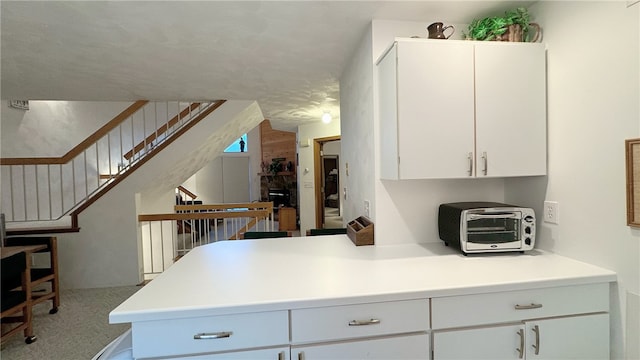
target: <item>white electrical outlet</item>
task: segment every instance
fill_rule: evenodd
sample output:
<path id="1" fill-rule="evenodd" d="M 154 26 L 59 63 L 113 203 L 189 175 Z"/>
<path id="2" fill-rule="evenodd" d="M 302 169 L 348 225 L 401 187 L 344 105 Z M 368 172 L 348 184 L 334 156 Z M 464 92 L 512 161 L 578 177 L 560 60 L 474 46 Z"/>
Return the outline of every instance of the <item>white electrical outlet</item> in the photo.
<path id="1" fill-rule="evenodd" d="M 370 204 L 369 200 L 364 200 L 364 213 L 365 217 L 370 217 Z"/>
<path id="2" fill-rule="evenodd" d="M 543 218 L 544 222 L 556 224 L 559 224 L 559 203 L 554 201 L 545 201 L 544 204 L 543 214 Z"/>

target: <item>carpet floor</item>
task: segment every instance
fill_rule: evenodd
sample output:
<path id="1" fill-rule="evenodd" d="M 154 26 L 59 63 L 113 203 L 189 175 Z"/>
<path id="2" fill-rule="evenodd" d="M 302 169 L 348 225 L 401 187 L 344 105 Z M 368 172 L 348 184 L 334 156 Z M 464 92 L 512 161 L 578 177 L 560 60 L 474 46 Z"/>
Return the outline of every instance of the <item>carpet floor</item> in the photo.
<path id="1" fill-rule="evenodd" d="M 95 289 L 67 290 L 61 292 L 61 302 L 58 312 L 52 315 L 48 313 L 51 308 L 51 301 L 36 305 L 33 309 L 33 326 L 37 341 L 28 345 L 24 342 L 24 338 L 21 333 L 6 339 L 0 352 L 0 358 L 4 360 L 89 360 L 108 344 L 129 328 L 131 324 L 108 324 L 108 313 L 138 290 L 137 286 Z"/>

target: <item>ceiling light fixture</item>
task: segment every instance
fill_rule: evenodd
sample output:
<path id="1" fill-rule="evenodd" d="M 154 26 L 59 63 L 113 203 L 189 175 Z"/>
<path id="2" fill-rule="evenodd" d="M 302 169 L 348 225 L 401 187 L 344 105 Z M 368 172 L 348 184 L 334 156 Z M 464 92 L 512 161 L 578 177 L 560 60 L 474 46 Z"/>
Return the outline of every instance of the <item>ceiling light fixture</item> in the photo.
<path id="1" fill-rule="evenodd" d="M 322 116 L 322 119 L 323 123 L 328 124 L 332 121 L 332 117 L 330 113 L 329 112 L 325 112 Z"/>

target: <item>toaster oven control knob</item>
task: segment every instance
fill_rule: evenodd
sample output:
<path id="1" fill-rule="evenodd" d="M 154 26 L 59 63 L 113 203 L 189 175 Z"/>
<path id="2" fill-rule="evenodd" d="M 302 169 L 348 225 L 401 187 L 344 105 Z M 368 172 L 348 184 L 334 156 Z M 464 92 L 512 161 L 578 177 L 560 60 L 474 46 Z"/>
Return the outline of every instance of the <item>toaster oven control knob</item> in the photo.
<path id="1" fill-rule="evenodd" d="M 526 234 L 531 234 L 531 227 L 527 226 L 526 228 L 525 226 L 525 230 L 524 228 Z"/>
<path id="2" fill-rule="evenodd" d="M 528 215 L 524 217 L 525 222 L 530 223 L 532 223 L 534 221 L 534 217 L 530 215 Z"/>
<path id="3" fill-rule="evenodd" d="M 526 245 L 531 245 L 531 240 L 530 238 L 526 238 L 524 241 Z"/>

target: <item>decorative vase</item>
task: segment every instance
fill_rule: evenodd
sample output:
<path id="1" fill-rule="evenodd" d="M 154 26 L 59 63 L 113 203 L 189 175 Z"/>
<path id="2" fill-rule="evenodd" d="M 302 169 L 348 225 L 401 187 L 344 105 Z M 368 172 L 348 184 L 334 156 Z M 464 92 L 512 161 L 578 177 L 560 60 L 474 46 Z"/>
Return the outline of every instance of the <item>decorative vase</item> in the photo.
<path id="1" fill-rule="evenodd" d="M 507 27 L 507 31 L 501 35 L 495 38 L 496 41 L 519 42 L 525 41 L 523 31 L 521 25 L 517 24 L 512 24 Z M 533 38 L 528 42 L 538 42 L 540 39 L 541 29 L 538 23 L 529 23 L 530 31 L 535 28 L 535 33 L 533 34 Z"/>

